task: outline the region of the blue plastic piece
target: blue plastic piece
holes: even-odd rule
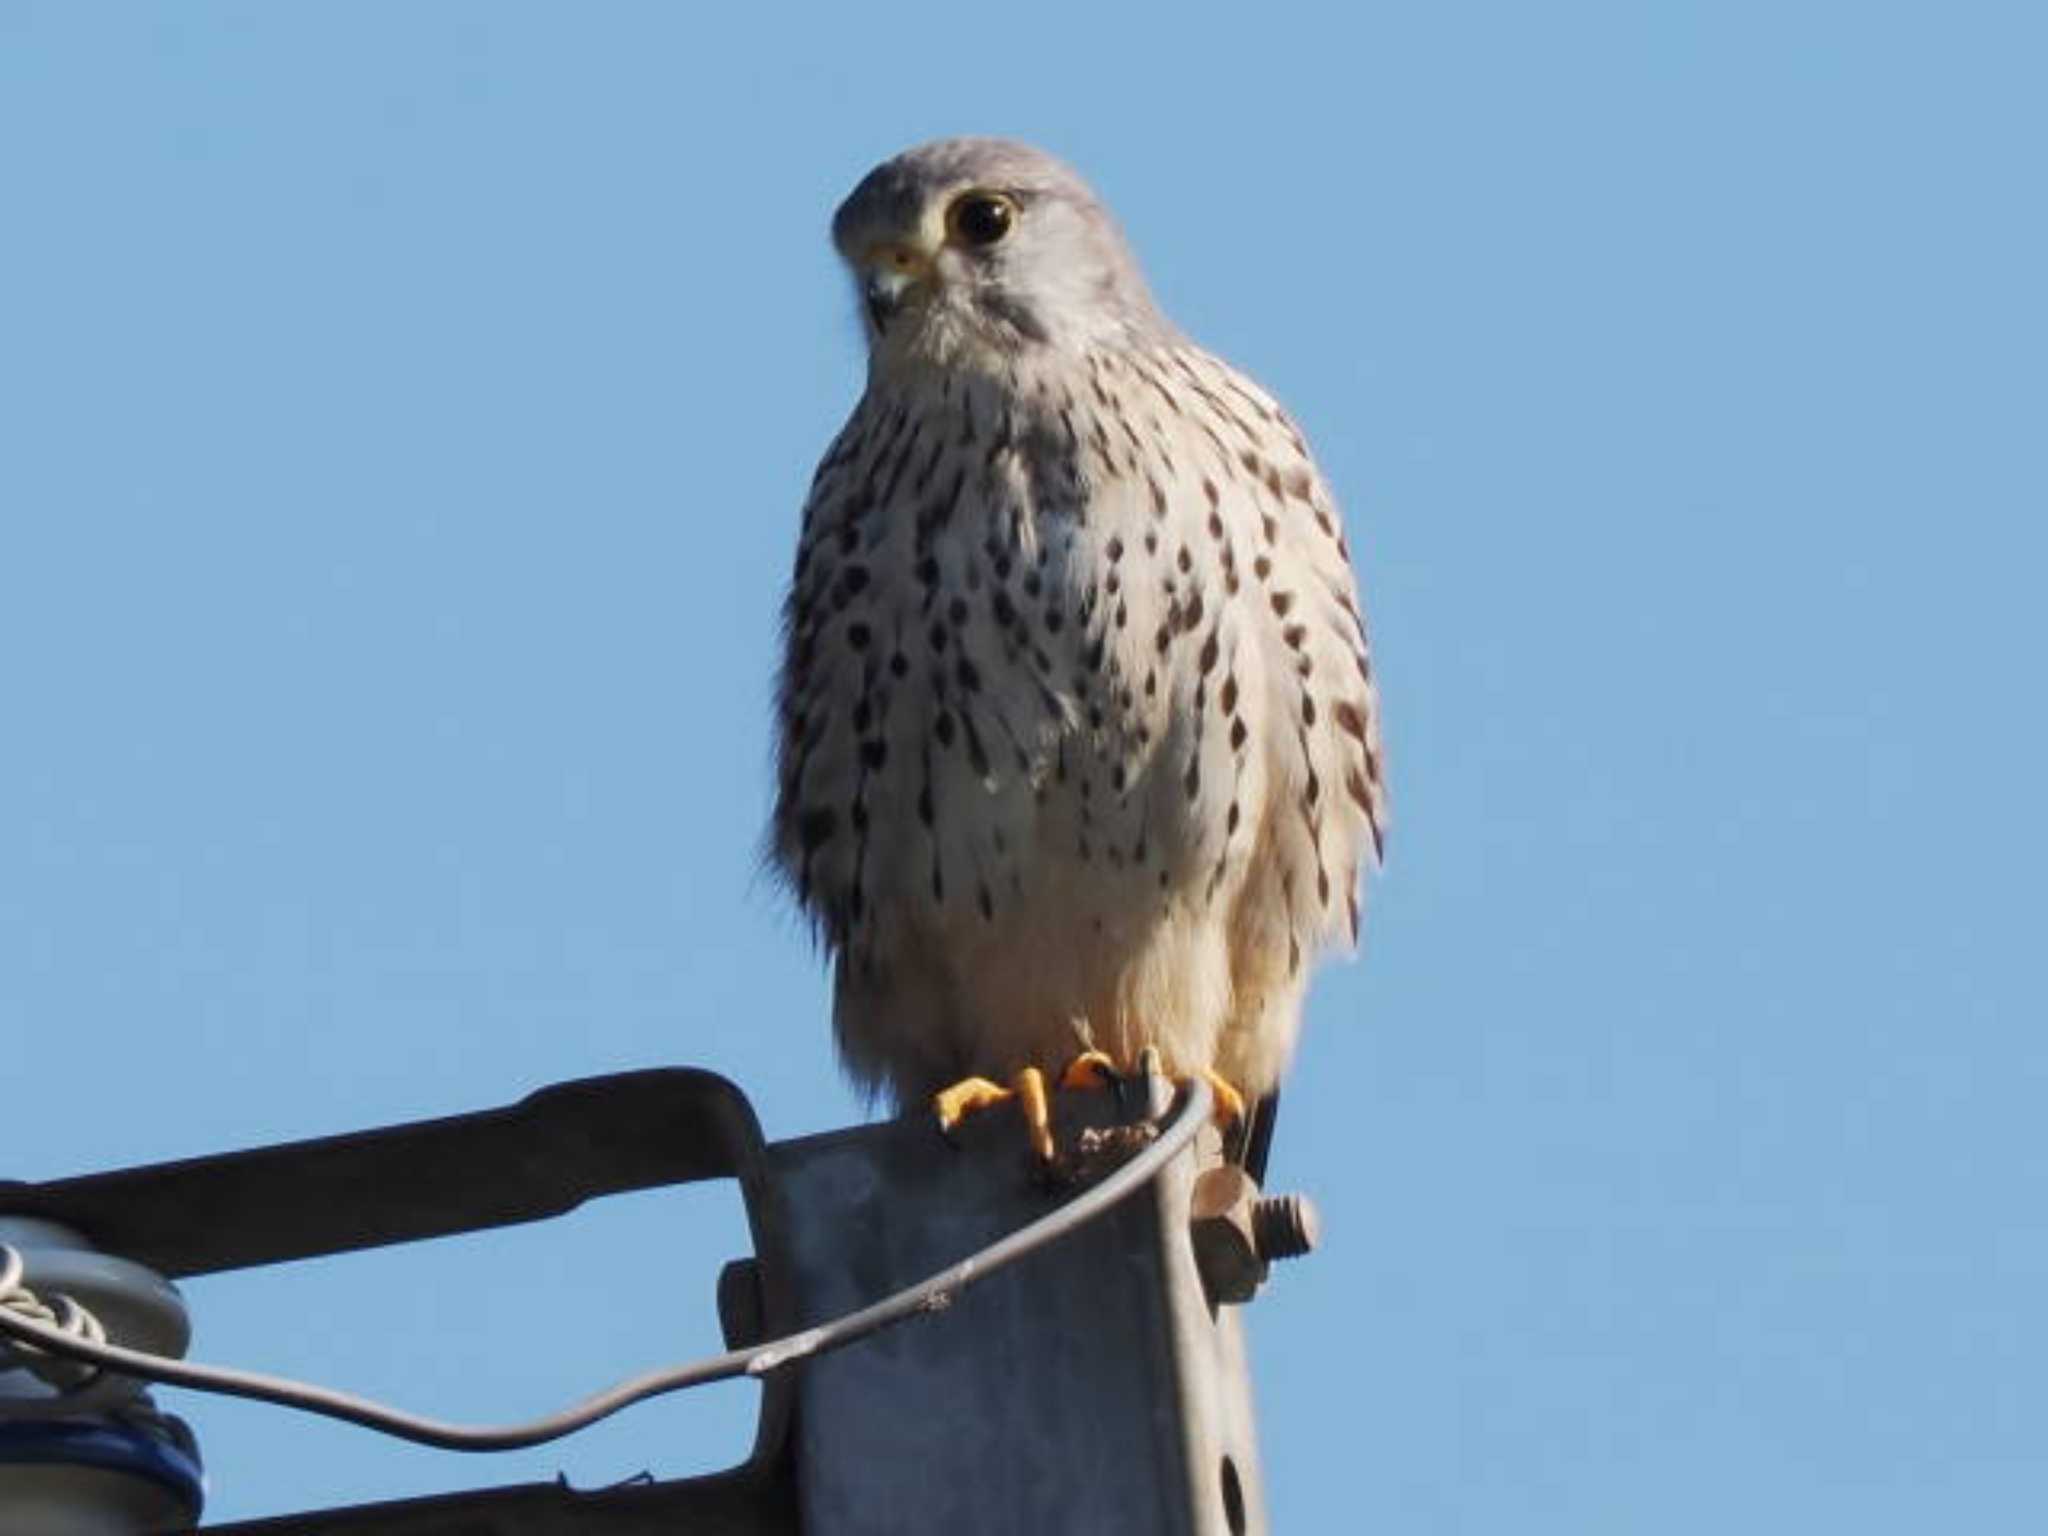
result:
[[[205,1501],[204,1473],[197,1459],[174,1443],[139,1426],[76,1420],[72,1421],[0,1421],[0,1467],[34,1465],[88,1467],[136,1476],[157,1484],[188,1508],[195,1524]]]

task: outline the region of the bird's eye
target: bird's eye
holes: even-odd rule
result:
[[[984,192],[970,192],[956,199],[948,210],[948,226],[953,235],[966,245],[985,248],[1000,242],[1009,232],[1015,222],[1016,208],[1013,200],[1000,194]]]

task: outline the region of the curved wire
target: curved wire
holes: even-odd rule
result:
[[[408,1441],[446,1449],[478,1452],[518,1449],[561,1438],[647,1398],[739,1376],[765,1377],[799,1360],[835,1350],[914,1316],[945,1310],[960,1290],[1034,1251],[1063,1238],[1149,1183],[1195,1136],[1209,1114],[1213,1097],[1209,1084],[1198,1075],[1188,1082],[1180,1106],[1155,1141],[1140,1154],[1070,1201],[923,1281],[827,1323],[761,1344],[625,1379],[551,1415],[503,1426],[467,1426],[415,1415],[352,1394],[261,1373],[162,1357],[109,1344],[90,1343],[0,1308],[0,1335],[59,1356],[156,1383],[260,1401],[347,1421]],[[17,1256],[0,1243],[0,1268]]]
[[[66,1337],[98,1345],[106,1343],[106,1330],[96,1315],[67,1294],[53,1293],[47,1301],[24,1283],[25,1263],[12,1247],[0,1242],[0,1316],[30,1320]],[[0,1417],[16,1416],[25,1411],[45,1412],[55,1404],[68,1410],[83,1399],[104,1374],[99,1368],[12,1340],[0,1337],[0,1369],[22,1369],[52,1389],[53,1396],[45,1399],[0,1399]]]

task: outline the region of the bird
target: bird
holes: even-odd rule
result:
[[[949,1129],[966,1113],[1017,1098],[1039,1158],[1053,1157],[1046,1088],[1111,1081],[1145,1058],[1175,1078],[1208,1077],[1224,1121],[1276,1089],[1295,1049],[1310,966],[1322,952],[1358,942],[1362,877],[1382,859],[1388,815],[1377,683],[1345,525],[1301,430],[1267,391],[1189,339],[1162,314],[1112,213],[1072,168],[1011,139],[960,136],[912,147],[868,172],[835,211],[831,239],[853,277],[868,351],[865,390],[818,465],[805,502],[783,617],[770,856],[830,956],[836,1045],[851,1078],[905,1110],[928,1102]]]

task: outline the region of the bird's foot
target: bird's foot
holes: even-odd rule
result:
[[[1124,1072],[1107,1054],[1094,1049],[1075,1057],[1061,1073],[1057,1084],[1064,1090],[1108,1087],[1122,1103],[1125,1087],[1134,1077],[1141,1080],[1162,1076],[1158,1049],[1148,1046],[1141,1052],[1136,1072]],[[1213,1069],[1204,1067],[1195,1074],[1210,1084],[1213,1097],[1212,1117],[1218,1126],[1226,1130],[1245,1121],[1247,1103],[1238,1089]],[[1184,1086],[1190,1079],[1186,1075],[1172,1079],[1176,1086]]]
[[[1145,1122],[1083,1132],[1069,1159],[1058,1155],[1045,1076],[1036,1066],[1020,1069],[1006,1085],[984,1077],[968,1077],[936,1093],[931,1103],[940,1131],[949,1138],[968,1116],[1015,1100],[1020,1107],[1033,1157],[1042,1172],[1059,1183],[1073,1182],[1098,1164],[1112,1165],[1156,1136],[1156,1121],[1164,1115],[1166,1099],[1154,1097],[1150,1085],[1186,1086],[1189,1076],[1166,1077],[1157,1048],[1145,1047],[1134,1070],[1124,1071],[1105,1053],[1091,1050],[1076,1057],[1057,1076],[1060,1090],[1109,1089],[1122,1107],[1133,1088],[1138,1089],[1138,1103],[1153,1106]],[[1246,1104],[1240,1092],[1211,1068],[1201,1068],[1196,1074],[1209,1084],[1213,1093],[1212,1118],[1224,1131],[1245,1122]]]
[[[932,1105],[942,1134],[949,1136],[968,1115],[1016,1099],[1022,1111],[1032,1151],[1041,1165],[1051,1165],[1055,1152],[1047,1092],[1043,1073],[1036,1067],[1025,1067],[1014,1075],[1008,1088],[984,1077],[969,1077],[935,1094]]]

